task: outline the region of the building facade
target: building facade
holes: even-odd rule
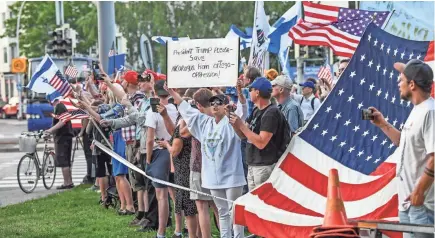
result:
[[[11,63],[12,59],[18,57],[17,52],[17,42],[16,38],[6,37],[0,39],[0,97],[5,101],[13,97],[17,97],[18,93],[16,80],[17,78],[16,74],[11,74]],[[14,4],[14,1],[0,1],[0,35],[4,34],[5,30],[5,23],[7,19],[13,17],[12,13],[7,6]]]

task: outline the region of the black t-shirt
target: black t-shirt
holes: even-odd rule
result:
[[[64,126],[54,132],[53,137],[55,142],[58,142],[64,138],[66,138],[68,139],[74,136],[72,126],[71,121],[68,121]],[[55,106],[54,110],[54,114],[56,115],[60,115],[68,111],[66,107],[63,103],[59,103]],[[57,124],[59,121],[58,119],[54,118],[53,119],[53,126]]]
[[[283,139],[282,133],[276,133],[279,131],[283,130],[283,126],[287,126],[283,120],[283,117],[281,112],[276,105],[271,104],[262,110],[255,108],[253,112],[247,120],[249,127],[254,133],[258,134],[262,131],[273,133],[273,135],[266,147],[261,150],[259,149],[253,144],[248,141],[246,148],[246,159],[248,165],[256,166],[260,166],[271,165],[277,162],[281,156],[277,153],[279,146]]]

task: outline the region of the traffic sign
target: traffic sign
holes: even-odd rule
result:
[[[24,58],[14,58],[13,60],[12,58],[11,68],[11,72],[14,73],[26,73],[27,67],[27,60]]]

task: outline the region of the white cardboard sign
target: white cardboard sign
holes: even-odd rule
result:
[[[173,41],[167,42],[167,82],[169,88],[213,87],[217,87],[236,86],[238,76],[239,58],[239,38],[222,38],[220,39],[198,39],[186,41]]]

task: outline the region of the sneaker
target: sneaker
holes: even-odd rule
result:
[[[85,190],[89,191],[99,191],[100,187],[99,189],[99,186],[96,186],[95,184],[90,187]]]
[[[138,219],[136,216],[129,224],[129,226],[139,226],[139,224],[141,221],[141,219]]]
[[[130,211],[126,209],[127,210],[120,210],[122,209],[118,210],[118,215],[133,215],[136,213],[134,211]]]
[[[147,226],[150,221],[144,217],[144,218],[141,219],[138,225],[142,227]]]
[[[181,238],[184,236],[180,235],[173,234],[172,238]]]

